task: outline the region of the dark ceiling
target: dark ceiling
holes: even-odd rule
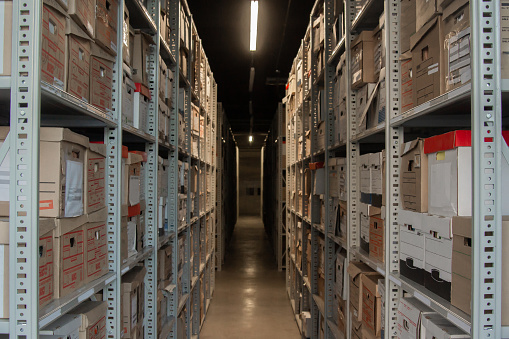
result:
[[[249,103],[250,99],[249,86],[249,78],[252,56],[249,48],[250,0],[187,0],[215,78],[218,85],[218,101],[222,102],[234,133],[250,132]],[[265,84],[268,77],[280,77],[286,81],[293,61],[297,53],[309,22],[309,17],[314,1],[310,0],[259,0],[259,9],[257,49],[254,53],[255,81],[252,95],[253,105],[253,132],[267,132],[277,108],[285,93],[285,86],[269,86]],[[283,29],[288,6],[290,7],[286,30]]]

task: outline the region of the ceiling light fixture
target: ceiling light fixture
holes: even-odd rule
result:
[[[258,12],[258,2],[259,1],[255,0],[251,2],[251,15],[250,36],[250,51],[256,51],[257,30]]]
[[[249,142],[252,143],[253,141],[253,137],[251,134],[249,137]]]

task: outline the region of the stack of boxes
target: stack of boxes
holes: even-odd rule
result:
[[[168,226],[167,220],[166,209],[168,194],[168,176],[169,164],[168,160],[158,156],[158,172],[157,170],[158,178],[158,189],[157,193],[158,201],[158,227],[160,234],[169,231]]]
[[[142,266],[136,266],[124,275],[122,277],[121,289],[122,289],[121,305],[122,325],[122,337],[134,339],[137,338],[143,338],[144,328],[144,283],[146,272],[146,268]]]
[[[40,190],[39,201],[40,205],[39,240],[40,251],[39,264],[40,271],[39,280],[39,304],[42,308],[54,299],[63,297],[95,279],[100,278],[108,272],[107,259],[107,238],[105,198],[106,200],[104,145],[89,143],[88,138],[63,128],[40,128]],[[3,271],[3,278],[8,286],[9,273],[8,269],[9,227],[9,181],[7,178],[0,194],[0,215],[5,218],[0,224],[0,251],[6,255]],[[4,303],[0,313],[2,318],[8,318],[8,288],[4,292]],[[8,178],[10,170],[8,152],[6,157],[0,165],[3,175]],[[2,127],[0,131],[0,139],[3,144],[9,132],[9,127]]]
[[[201,119],[200,108],[193,103],[191,103],[191,154],[197,157],[199,156],[198,152],[199,152],[200,141],[201,135]]]
[[[470,12],[468,0],[441,1],[435,0],[402,0],[402,12],[407,13],[401,17],[401,33],[400,37],[401,55],[401,69],[402,77],[401,85],[402,101],[401,106],[404,111],[428,101],[450,91],[469,83],[471,78],[470,33]]]
[[[351,67],[352,75],[351,84],[356,96],[356,118],[357,124],[356,129],[357,134],[361,133],[368,129],[373,128],[377,126],[385,121],[385,104],[386,100],[385,81],[385,26],[384,13],[379,17],[379,25],[372,31],[361,31],[351,45]],[[346,135],[341,137],[341,129],[346,133],[346,128],[340,125],[340,140],[346,140]]]
[[[342,143],[346,142],[347,138],[346,104],[347,82],[347,76],[345,64],[345,54],[343,54],[340,59],[339,63],[336,67],[336,71],[334,79],[334,94],[333,98],[334,116],[334,132],[335,130],[334,139],[334,144]]]
[[[346,321],[347,317],[346,310],[346,305],[348,298],[346,285],[349,283],[347,271],[348,262],[347,259],[346,251],[342,250],[337,252],[335,266],[335,290],[333,304],[334,318],[337,319],[338,328],[346,337],[346,331],[347,325]]]
[[[329,195],[333,200],[334,210],[330,213],[333,213],[334,235],[346,241],[347,235],[348,234],[347,227],[347,183],[346,158],[331,158],[329,161]]]
[[[361,227],[360,247],[374,259],[384,263],[385,246],[384,231],[385,210],[384,203],[383,167],[385,162],[383,152],[365,154],[359,157],[360,169],[360,186],[361,196],[359,208],[359,216]]]

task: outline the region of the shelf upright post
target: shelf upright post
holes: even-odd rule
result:
[[[472,233],[473,237],[472,276],[472,327],[471,334],[473,338],[501,338],[502,274],[502,249],[501,184],[502,180],[501,171],[503,161],[501,129],[502,121],[501,106],[500,57],[501,53],[500,22],[500,1],[490,0],[472,1],[470,9],[472,42],[472,98],[471,105],[473,184],[473,222]]]
[[[174,319],[173,325],[170,332],[170,338],[177,338],[178,311],[179,303],[178,297],[179,293],[178,278],[178,265],[179,259],[178,236],[179,219],[178,216],[179,194],[178,179],[179,168],[178,164],[179,146],[179,121],[181,118],[178,109],[179,109],[180,65],[179,51],[180,47],[180,1],[173,1],[167,0],[167,5],[169,9],[170,26],[171,30],[170,35],[170,50],[176,60],[172,70],[174,75],[174,80],[172,84],[172,89],[173,107],[171,113],[169,139],[170,137],[170,143],[173,147],[169,154],[168,183],[168,199],[167,206],[168,224],[170,233],[174,235],[171,239],[172,253],[172,283],[175,287],[168,300],[168,307],[170,314]]]
[[[107,166],[107,201],[108,217],[107,221],[108,243],[108,260],[109,270],[116,273],[116,279],[106,286],[103,292],[108,304],[107,317],[107,332],[108,338],[119,338],[122,332],[120,308],[121,290],[121,268],[122,264],[120,242],[121,244],[121,234],[120,230],[121,220],[122,192],[122,179],[121,175],[122,161],[122,138],[121,99],[123,75],[123,71],[122,62],[123,58],[122,41],[122,34],[118,34],[117,37],[117,55],[115,64],[113,70],[113,79],[112,90],[113,94],[112,107],[113,118],[117,120],[117,127],[109,127],[105,129],[105,142],[107,149],[107,154],[106,158]],[[123,14],[125,5],[123,1],[119,1],[117,27],[123,28]]]
[[[332,42],[334,21],[334,10],[335,0],[325,0],[324,6],[325,14],[325,51],[324,85],[325,93],[325,105],[320,105],[326,109],[325,116],[326,131],[325,140],[325,186],[325,228],[325,235],[325,312],[324,316],[325,320],[333,317],[333,308],[335,289],[334,269],[335,265],[336,244],[329,235],[334,234],[334,223],[335,219],[333,215],[334,209],[334,203],[338,203],[335,199],[331,198],[329,187],[329,160],[334,157],[334,153],[329,151],[329,147],[334,144],[334,133],[336,133],[334,123],[334,109],[333,105],[334,87],[334,68],[327,62],[332,54],[333,50]],[[326,325],[326,330],[325,337],[332,339],[334,335],[330,327]]]
[[[278,124],[276,130],[277,143],[276,147],[278,151],[277,170],[277,179],[278,201],[277,216],[278,238],[277,254],[278,258],[278,270],[281,271],[287,267],[287,258],[288,256],[286,250],[286,230],[284,220],[286,213],[286,204],[283,200],[283,196],[287,193],[283,191],[283,184],[285,181],[284,175],[285,171],[285,165],[283,162],[282,157],[284,146],[283,140],[284,118],[284,108],[282,103],[278,103],[277,118]]]
[[[13,1],[13,26],[12,41],[17,43],[12,45],[10,140],[10,198],[9,253],[10,259],[9,268],[10,276],[9,280],[10,292],[9,310],[10,316],[9,331],[12,338],[38,338],[39,317],[38,313],[39,297],[38,271],[39,213],[39,135],[41,108],[40,79],[41,81],[40,67],[41,53],[42,1],[24,0],[22,1]]]
[[[145,174],[145,178],[147,185],[145,185],[146,207],[146,224],[145,228],[146,240],[146,246],[151,246],[153,249],[151,254],[145,261],[145,266],[147,270],[144,280],[145,286],[144,291],[145,297],[144,307],[145,321],[144,325],[145,338],[152,338],[157,336],[157,288],[157,261],[158,239],[159,232],[158,223],[158,177],[157,173],[158,169],[158,157],[159,153],[158,148],[159,139],[158,132],[159,117],[158,116],[160,60],[159,56],[160,48],[160,26],[161,0],[148,0],[147,8],[157,28],[157,33],[152,37],[156,45],[151,47],[148,63],[148,77],[149,89],[151,93],[151,98],[148,109],[148,133],[154,137],[154,142],[146,143],[146,151],[148,159]]]
[[[213,99],[210,107],[213,115],[212,119],[212,135],[211,142],[213,146],[215,142],[214,151],[211,158],[212,168],[212,181],[211,188],[213,193],[212,196],[212,205],[213,211],[211,214],[212,225],[210,239],[210,251],[211,257],[210,270],[211,278],[210,276],[209,294],[208,299],[212,297],[215,287],[215,273],[217,261],[216,252],[216,236],[218,228],[218,216],[217,207],[218,209],[217,198],[221,187],[217,184],[220,179],[218,175],[218,153],[221,148],[220,147],[221,140],[218,136],[218,114],[217,91],[217,84],[214,79],[213,92]]]
[[[350,61],[351,59],[351,44],[354,39],[351,29],[352,22],[355,17],[356,9],[356,5],[355,0],[346,0],[346,11],[345,56],[345,66],[347,71],[346,92],[347,93],[346,108],[347,139],[346,143],[347,183],[348,187],[347,192],[347,199],[348,203],[347,210],[347,229],[348,233],[347,240],[347,259],[349,263],[352,259],[352,248],[359,246],[360,221],[358,215],[358,210],[360,195],[360,176],[358,168],[358,161],[360,149],[358,143],[352,140],[357,132],[356,107],[356,99],[355,95],[352,91],[351,85],[352,73]],[[350,303],[348,303],[346,312],[347,334],[350,335],[352,322],[350,310]],[[345,286],[347,295],[349,295],[349,283]]]
[[[386,99],[385,140],[386,162],[385,166],[386,196],[387,202],[385,208],[385,273],[385,330],[386,336],[397,336],[397,315],[399,299],[402,293],[398,286],[390,279],[390,275],[399,273],[399,250],[400,246],[399,235],[398,215],[400,204],[400,148],[404,141],[403,127],[391,127],[391,119],[400,114],[400,63],[399,59],[400,51],[399,43],[400,25],[400,0],[385,0],[385,27],[386,55],[385,65],[386,71],[385,81]]]

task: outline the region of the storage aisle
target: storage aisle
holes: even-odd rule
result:
[[[216,287],[213,301],[209,309],[200,337],[204,339],[253,338],[296,338],[300,337],[291,308],[289,308],[285,285],[285,272],[279,272],[274,259],[270,243],[265,233],[261,219],[257,217],[244,217],[240,216],[236,225],[231,244],[225,256],[225,262],[221,272],[216,272]]]

